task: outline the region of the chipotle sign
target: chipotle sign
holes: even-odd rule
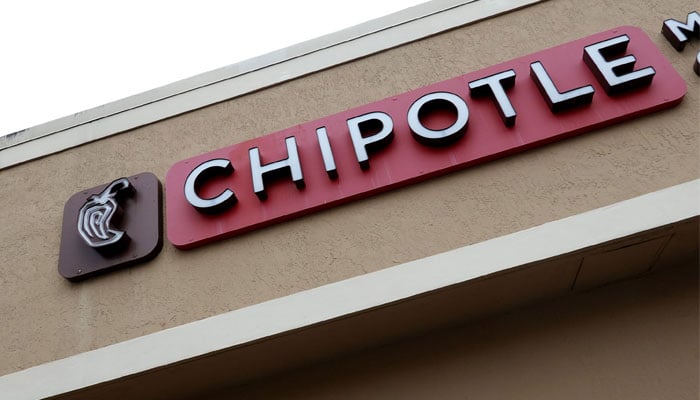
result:
[[[166,179],[167,238],[178,248],[190,248],[373,194],[521,151],[678,104],[686,92],[685,84],[644,32],[634,27],[620,27],[369,104],[177,162],[168,171]]]

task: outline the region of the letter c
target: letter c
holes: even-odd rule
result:
[[[216,197],[205,199],[199,196],[197,191],[208,178],[217,175],[228,175],[232,174],[234,170],[230,161],[226,159],[214,159],[204,162],[191,171],[185,182],[184,188],[184,192],[187,202],[195,208],[199,212],[208,214],[219,213],[225,211],[236,203],[237,199],[233,191],[228,188]]]

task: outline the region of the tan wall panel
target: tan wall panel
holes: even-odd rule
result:
[[[559,1],[546,2],[222,103],[1,171],[0,209],[0,286],[2,290],[0,337],[0,375],[245,306],[491,238],[691,180],[700,177],[698,127],[700,80],[691,70],[699,42],[691,42],[683,53],[677,53],[659,33],[664,18],[682,18],[697,5],[690,1],[648,1],[642,8],[637,1]],[[161,255],[152,262],[76,284],[65,281],[56,272],[63,204],[74,192],[122,177],[149,170],[163,180],[168,167],[175,161],[275,131],[611,28],[626,23],[644,28],[688,83],[688,94],[681,106],[518,155],[189,251],[178,251],[166,242]]]

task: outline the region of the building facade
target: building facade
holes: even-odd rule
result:
[[[700,212],[700,78],[693,69],[700,43],[692,34],[692,1],[572,1],[479,1],[436,1],[244,63],[234,65],[2,138],[0,153],[0,245],[2,272],[0,392],[11,398],[119,399],[239,398],[696,399],[698,394],[698,216]],[[594,119],[583,129],[506,154],[489,156],[436,174],[356,196],[343,202],[206,241],[192,248],[175,247],[171,229],[180,222],[170,197],[184,190],[166,179],[176,163],[361,107],[396,98],[420,88],[503,64],[541,51],[625,26],[638,27],[684,84],[682,100],[644,112],[631,111],[624,95],[609,94],[592,71],[589,78],[595,90],[590,107],[607,97],[627,116],[602,123]],[[145,172],[151,172],[163,185],[163,248],[144,263],[123,267],[75,282],[59,275],[64,208],[71,195]],[[691,32],[684,50],[679,52],[661,32],[667,18],[690,24]],[[669,84],[658,66],[654,79],[644,87],[630,89],[635,96]],[[301,190],[284,177],[264,183],[311,195],[315,189],[309,180]],[[401,140],[414,140],[397,129],[392,143],[369,156],[380,158]],[[506,93],[514,96],[532,77],[520,73]],[[547,107],[513,102],[521,123],[533,109]],[[582,70],[590,69],[579,46],[570,61]],[[472,113],[464,138],[475,132],[479,115]],[[473,112],[479,98],[463,96]],[[636,70],[648,67],[641,53]],[[238,189],[239,207],[249,199]]]

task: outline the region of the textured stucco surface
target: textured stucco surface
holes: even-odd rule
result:
[[[698,5],[689,0],[647,1],[642,8],[638,1],[588,1],[559,0],[550,1],[410,44],[299,79],[47,157],[0,171],[0,253],[3,261],[0,265],[0,375],[299,291],[492,238],[698,178],[700,154],[700,78],[692,72],[693,59],[700,46],[696,40],[678,54],[659,33],[664,18],[683,18]],[[151,170],[163,181],[169,166],[176,161],[524,55],[620,25],[636,25],[646,31],[688,84],[688,95],[678,107],[490,163],[192,250],[178,251],[166,241],[162,253],[150,263],[72,285],[56,272],[63,205],[74,192],[129,175]]]

